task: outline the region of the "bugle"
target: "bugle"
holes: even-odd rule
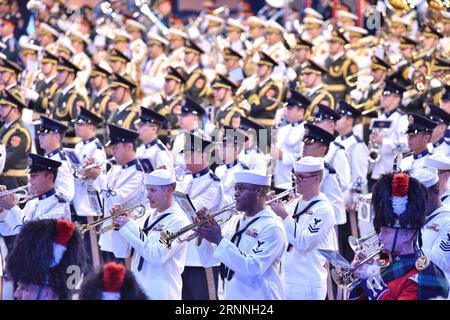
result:
[[[9,195],[14,194],[16,203],[23,203],[27,202],[30,197],[28,190],[29,189],[29,185],[25,185],[25,186],[20,187],[2,192],[0,192],[0,197],[6,196]]]
[[[138,219],[144,216],[146,211],[145,205],[141,203],[135,206],[129,208],[123,209],[107,217],[104,217],[90,223],[77,225],[82,236],[88,231],[96,229],[98,227],[106,221],[110,220],[122,215],[129,215],[133,211],[141,207],[141,212],[137,215],[133,216],[129,216],[130,219]],[[103,234],[117,227],[114,223],[108,226],[100,229],[97,233]]]
[[[86,171],[90,169],[101,167],[104,165],[111,164],[109,165],[114,165],[113,161],[111,160],[106,160],[104,161],[96,162],[89,164],[84,164],[79,166],[75,168],[73,173],[74,177],[78,180],[86,180],[87,178],[85,174]]]

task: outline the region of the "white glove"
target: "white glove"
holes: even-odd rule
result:
[[[376,6],[376,10],[379,12],[386,12],[386,7],[387,9],[386,3],[385,5],[384,1],[378,1]]]
[[[362,99],[363,95],[363,94],[360,90],[354,89],[350,92],[350,97],[354,100],[358,102]]]
[[[39,95],[35,90],[28,88],[26,88],[25,91],[25,98],[32,101],[36,101],[39,97]]]

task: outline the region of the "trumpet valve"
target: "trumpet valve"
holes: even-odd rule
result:
[[[171,248],[171,243],[173,238],[173,234],[168,231],[162,231],[160,234],[160,239],[161,243],[169,249]]]

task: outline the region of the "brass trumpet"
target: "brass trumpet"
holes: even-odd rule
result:
[[[30,195],[28,191],[29,185],[25,185],[25,186],[20,187],[2,192],[0,192],[0,197],[6,196],[9,195],[14,194],[16,203],[23,203],[27,202],[30,198]]]
[[[209,214],[208,216],[202,219],[197,222],[190,224],[182,228],[178,231],[174,233],[168,232],[170,231],[165,231],[161,232],[160,237],[161,242],[168,248],[172,248],[171,247],[172,242],[176,239],[180,242],[190,241],[198,237],[197,234],[193,234],[184,239],[180,238],[182,235],[211,221],[216,217],[221,214],[227,211],[234,210],[236,205],[236,200],[218,210]],[[228,221],[228,219],[224,221],[218,221],[219,224],[222,224]]]
[[[332,270],[331,273],[332,277],[336,284],[343,288],[347,288],[350,292],[354,288],[360,283],[361,279],[359,279],[354,276],[354,272],[363,265],[374,260],[375,260],[380,268],[385,268],[388,266],[388,262],[378,257],[384,252],[384,248],[381,246],[376,250],[374,251],[364,259],[360,261],[353,266],[346,268],[340,271],[336,271],[336,269]]]
[[[87,178],[85,174],[85,173],[87,170],[103,166],[104,165],[111,164],[109,165],[113,165],[115,164],[111,161],[113,160],[107,160],[103,161],[97,162],[90,164],[84,164],[79,166],[75,168],[73,174],[76,180],[86,180]]]
[[[101,218],[93,222],[85,224],[78,225],[78,228],[82,236],[88,231],[95,229],[106,221],[122,215],[127,215],[136,209],[141,208],[141,212],[137,215],[129,217],[135,220],[140,218],[144,216],[146,211],[145,205],[141,203],[141,204],[128,208],[119,211],[107,217]],[[97,233],[102,234],[112,230],[118,226],[116,224],[112,224],[108,226],[100,229]]]
[[[372,232],[362,237],[358,238],[352,237],[354,236],[349,236],[348,240],[349,244],[353,251],[359,251],[364,250],[364,249],[373,245],[378,242],[378,237],[376,237],[377,235],[375,231]],[[376,236],[375,240],[372,239]]]

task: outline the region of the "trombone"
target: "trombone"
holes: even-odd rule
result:
[[[20,187],[2,192],[0,192],[0,197],[6,196],[9,195],[14,194],[16,203],[23,203],[27,202],[30,198],[30,195],[28,189],[29,189],[29,185],[25,185]]]
[[[129,215],[133,211],[140,208],[141,212],[139,214],[129,217],[135,220],[140,218],[144,216],[146,211],[145,205],[141,203],[135,206],[121,210],[107,217],[101,218],[91,223],[83,224],[78,225],[78,228],[82,236],[87,232],[95,229],[106,221],[110,220],[122,215]],[[97,233],[103,234],[116,228],[117,226],[115,223],[100,229]]]

